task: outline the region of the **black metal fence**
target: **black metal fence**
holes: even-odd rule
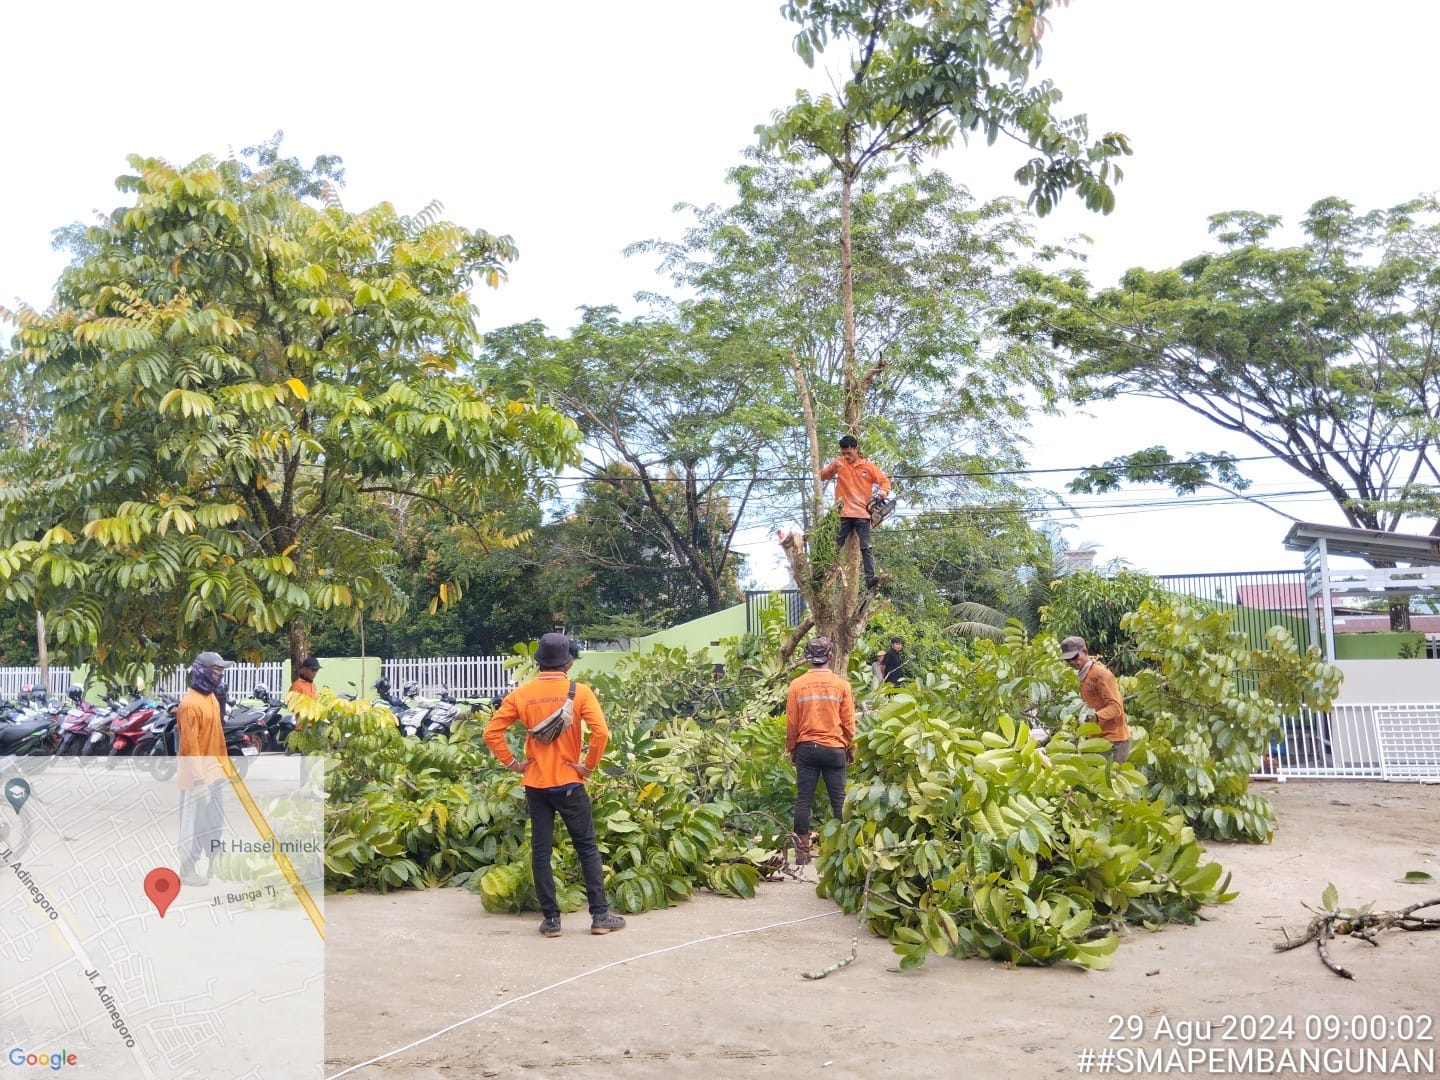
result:
[[[1156,580],[1169,592],[1206,602],[1218,608],[1235,612],[1235,628],[1248,634],[1257,645],[1262,644],[1271,625],[1281,625],[1288,629],[1302,650],[1313,644],[1306,612],[1304,570],[1281,570],[1156,576]],[[787,626],[794,627],[804,616],[806,606],[798,589],[746,591],[746,628],[748,633],[760,632],[760,614],[777,596],[785,603]]]
[[[1306,608],[1304,570],[1283,570],[1158,576],[1156,580],[1169,592],[1208,602],[1219,609],[1234,611],[1236,629],[1247,633],[1255,645],[1262,645],[1271,626],[1280,625],[1289,630],[1302,652],[1313,643]]]

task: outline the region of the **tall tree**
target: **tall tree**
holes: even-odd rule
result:
[[[1121,176],[1112,159],[1129,152],[1124,136],[1111,133],[1089,143],[1085,117],[1062,119],[1053,112],[1062,95],[1048,80],[1030,85],[1051,0],[789,0],[781,11],[799,26],[795,49],[809,65],[831,42],[842,42],[850,55],[835,97],[800,94],[797,103],[760,131],[763,143],[807,159],[824,160],[839,192],[839,293],[842,309],[843,431],[858,435],[865,425],[872,387],[884,371],[885,355],[862,359],[857,350],[854,298],[856,271],[853,219],[855,187],[868,168],[903,157],[915,162],[920,155],[982,130],[991,143],[1002,134],[1019,139],[1037,152],[1015,175],[1030,188],[1030,205],[1043,215],[1070,189],[1075,188],[1090,209],[1108,212],[1113,206],[1112,182]],[[834,664],[841,671],[865,626],[868,596],[860,597],[853,553],[837,562],[838,574],[814,576],[803,546],[792,540],[784,545],[796,577],[824,631],[837,642]],[[812,428],[812,466],[818,474],[819,458],[813,411],[805,413]],[[812,397],[802,366],[793,367],[803,400]],[[819,519],[819,476],[815,476],[813,516]]]
[[[1274,243],[1279,217],[1238,211],[1213,216],[1210,230],[1222,246],[1165,271],[1131,270],[1116,288],[1092,293],[1083,277],[1050,278],[1042,284],[1050,295],[1021,312],[1019,319],[1073,353],[1073,394],[1078,401],[1124,397],[1172,401],[1230,433],[1241,435],[1322,488],[1351,527],[1393,532],[1408,518],[1440,536],[1440,464],[1434,448],[1440,418],[1440,203],[1430,196],[1384,210],[1361,213],[1339,197],[1315,202],[1301,223],[1305,239],[1299,244]],[[1123,481],[1168,483],[1184,494],[1208,484],[1242,488],[1246,481],[1229,453],[1192,453],[1183,459],[1158,446],[1092,467],[1071,486],[1077,491],[1108,491]]]
[[[279,153],[279,137],[236,160],[201,159],[183,168],[137,156],[117,184],[135,199],[90,227],[74,226],[62,235],[73,256],[49,311],[22,310],[6,370],[43,388],[52,411],[43,455],[7,469],[0,498],[0,573],[7,595],[38,603],[69,657],[112,670],[175,657],[201,641],[243,651],[284,628],[295,661],[307,650],[307,619],[315,611],[392,612],[404,601],[383,568],[394,556],[385,540],[343,527],[341,509],[377,492],[444,508],[496,544],[511,542],[490,515],[490,498],[531,490],[542,475],[574,460],[579,433],[567,418],[451,377],[472,359],[476,340],[471,282],[498,283],[515,250],[508,239],[440,220],[436,206],[407,217],[385,203],[354,213],[340,203],[338,160],[324,157],[308,169]]]
[[[585,483],[581,498],[564,518],[544,528],[549,555],[539,585],[556,610],[565,613],[565,622],[589,639],[612,640],[656,631],[715,611],[709,591],[674,550],[670,540],[671,522],[687,518],[690,489],[680,477],[647,484],[623,465],[615,465]],[[712,566],[724,606],[740,602],[737,580],[740,559],[727,548],[733,529],[725,499],[718,495],[704,503],[695,534],[696,552]],[[652,506],[657,501],[662,509],[658,515]]]
[[[581,471],[595,485],[614,488],[613,506],[624,508],[633,526],[651,534],[646,542],[666,565],[688,575],[703,599],[705,613],[736,603],[734,536],[755,491],[765,453],[785,415],[773,389],[777,381],[769,355],[752,340],[745,325],[715,301],[675,304],[656,297],[654,314],[623,321],[611,307],[585,309],[581,322],[562,338],[551,337],[538,322],[503,328],[486,336],[484,357],[476,371],[511,392],[546,395],[577,421],[586,439]],[[571,554],[591,570],[614,570],[613,560],[581,550]]]

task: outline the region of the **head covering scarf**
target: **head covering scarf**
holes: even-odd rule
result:
[[[225,677],[223,673],[218,674],[213,671],[209,665],[203,664],[198,657],[192,664],[190,675],[191,687],[202,693],[222,696],[225,689]]]

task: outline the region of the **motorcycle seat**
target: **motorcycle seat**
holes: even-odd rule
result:
[[[48,717],[12,723],[0,724],[0,749],[10,746],[18,745],[35,732],[49,727],[52,722]]]

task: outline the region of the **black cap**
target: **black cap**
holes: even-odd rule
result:
[[[563,633],[548,633],[541,636],[535,655],[535,660],[538,667],[543,670],[563,669],[573,658],[570,650],[571,640]]]
[[[313,657],[306,657],[299,665],[299,669],[312,669],[319,670],[321,665],[318,659]]]

